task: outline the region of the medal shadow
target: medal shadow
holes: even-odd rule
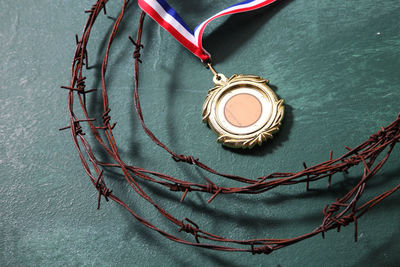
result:
[[[203,43],[205,47],[213,56],[213,63],[215,64],[226,61],[230,56],[234,55],[237,50],[245,46],[247,42],[256,36],[256,33],[275,15],[294,0],[287,0],[285,1],[278,1],[266,7],[256,10],[250,12],[240,13],[228,16],[226,20],[209,34],[203,38]],[[259,49],[264,49],[261,45]]]

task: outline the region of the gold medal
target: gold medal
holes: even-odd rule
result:
[[[160,5],[159,1],[153,0],[139,1],[139,6],[183,45],[211,69],[214,74],[215,87],[210,90],[203,107],[203,121],[208,123],[211,128],[218,134],[218,141],[224,145],[233,147],[250,148],[257,144],[261,145],[266,139],[272,138],[272,134],[278,131],[284,113],[283,100],[279,100],[275,94],[267,84],[269,82],[260,77],[251,75],[234,75],[228,79],[223,75],[216,73],[211,64],[211,56],[203,47],[203,34],[206,27],[211,21],[222,16],[254,10],[271,4],[277,0],[251,1],[245,1],[231,6],[217,13],[201,23],[193,30],[189,29],[177,12],[164,1],[166,5]]]
[[[274,133],[278,131],[284,115],[284,110],[283,99],[279,99],[274,92],[268,85],[269,81],[257,76],[251,75],[234,75],[228,79],[223,74],[217,73],[209,63],[208,66],[214,75],[213,79],[215,87],[210,89],[203,105],[202,113],[203,117],[203,122],[207,122],[210,127],[217,133],[218,137],[217,141],[226,146],[237,148],[251,148],[256,144],[260,145],[266,140],[272,138]]]

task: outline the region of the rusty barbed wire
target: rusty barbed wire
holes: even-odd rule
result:
[[[124,0],[121,10],[110,33],[101,68],[101,93],[103,101],[102,125],[96,125],[97,121],[89,116],[86,104],[86,94],[96,92],[96,88],[87,90],[83,73],[83,67],[89,68],[87,45],[94,24],[102,9],[105,15],[107,0],[98,0],[90,9],[85,11],[88,17],[81,36],[76,35],[76,47],[72,63],[70,84],[61,88],[68,90],[68,111],[70,124],[59,130],[69,130],[85,171],[98,193],[97,209],[99,208],[102,195],[105,200],[112,200],[122,206],[142,224],[171,240],[179,243],[221,251],[244,252],[255,254],[269,254],[275,250],[285,247],[319,234],[323,237],[326,231],[343,227],[353,223],[355,227],[355,241],[357,241],[357,223],[359,218],[380,202],[395,192],[400,188],[400,184],[361,204],[359,200],[365,191],[365,186],[378,172],[386,162],[395,146],[400,140],[400,115],[390,124],[371,136],[364,142],[354,148],[346,147],[349,151],[337,158],[333,158],[333,153],[330,151],[328,160],[313,166],[303,163],[304,170],[297,172],[277,172],[253,179],[221,173],[201,162],[199,158],[176,153],[161,142],[145,123],[139,100],[139,70],[141,51],[144,47],[141,41],[145,12],[140,14],[136,40],[128,36],[134,47],[133,55],[134,63],[134,99],[137,115],[144,130],[154,143],[166,150],[174,161],[189,164],[215,175],[235,181],[244,185],[237,187],[226,187],[219,185],[204,176],[205,183],[196,183],[179,179],[165,174],[126,164],[121,158],[113,134],[116,122],[111,123],[111,118],[105,78],[110,49],[126,10],[129,1]],[[333,176],[337,173],[346,172],[351,168],[359,164],[363,165],[363,172],[360,179],[354,187],[342,197],[322,209],[323,219],[320,225],[309,233],[287,239],[270,239],[264,238],[243,240],[227,238],[204,231],[193,221],[188,218],[178,219],[157,204],[137,183],[138,178],[164,187],[173,192],[182,193],[181,202],[193,191],[201,192],[212,195],[207,202],[213,201],[219,194],[260,194],[278,187],[304,183],[308,191],[312,182],[326,178],[330,187]],[[127,182],[137,194],[154,206],[160,214],[177,226],[177,232],[184,232],[194,237],[194,241],[187,240],[165,231],[140,216],[118,197],[106,186],[103,168],[117,168],[121,170]],[[87,123],[91,133],[113,162],[102,162],[97,159],[83,131],[82,123]],[[75,112],[74,100],[76,97],[85,118],[79,118]],[[378,161],[380,155],[384,156]]]

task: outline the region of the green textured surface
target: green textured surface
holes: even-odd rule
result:
[[[96,210],[97,194],[84,172],[68,131],[60,133],[57,129],[68,124],[66,91],[58,90],[59,86],[68,84],[70,64],[75,46],[74,33],[80,32],[86,19],[82,11],[90,8],[92,1],[69,1],[53,0],[21,1],[1,0],[0,5],[1,69],[0,86],[0,266],[116,265],[127,266],[225,265],[284,266],[398,266],[400,262],[400,193],[393,195],[359,221],[359,242],[353,243],[353,226],[345,227],[340,233],[329,232],[325,240],[318,236],[268,255],[257,255],[214,252],[172,243],[141,225],[116,204],[103,201],[101,210]],[[400,109],[400,4],[398,0],[353,0],[349,1],[285,0],[271,8],[219,20],[210,25],[206,33],[205,46],[214,56],[217,70],[225,74],[242,73],[259,74],[271,80],[278,93],[287,102],[287,114],[281,132],[269,144],[249,152],[226,149],[215,143],[216,135],[201,122],[201,105],[211,82],[211,76],[192,55],[148,18],[145,22],[143,60],[141,82],[141,98],[145,120],[158,137],[177,152],[192,155],[222,171],[254,177],[275,171],[298,171],[305,160],[309,165],[326,160],[331,148],[337,156],[345,152],[344,145],[355,146],[395,118]],[[183,204],[178,203],[181,195],[144,184],[144,189],[164,207],[178,218],[189,217],[208,231],[236,238],[269,237],[285,238],[311,231],[321,222],[323,206],[344,194],[359,176],[359,168],[347,176],[336,175],[332,189],[328,190],[325,182],[310,185],[313,191],[307,193],[303,185],[278,189],[259,196],[218,196],[212,204],[207,204],[208,195],[190,193]],[[201,173],[194,168],[175,163],[144,134],[133,111],[131,86],[133,81],[132,47],[126,36],[135,34],[139,11],[133,0],[112,50],[107,79],[110,91],[112,121],[119,121],[115,133],[123,158],[128,162],[183,178],[201,181]],[[176,232],[156,211],[131,191],[118,173],[107,173],[107,185],[136,211],[163,229]],[[99,66],[107,36],[113,21],[102,14],[95,26],[89,49],[88,87],[99,87]],[[176,1],[171,1],[191,25],[236,1]],[[399,183],[400,147],[396,147],[392,157],[376,180],[368,185],[365,197],[372,197]],[[89,101],[89,110],[95,116],[101,113],[100,95],[92,95]],[[111,1],[107,7],[109,16],[117,16],[122,1]],[[223,185],[234,185],[231,181],[214,180]]]

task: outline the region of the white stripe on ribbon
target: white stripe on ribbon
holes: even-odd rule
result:
[[[145,2],[153,8],[164,20],[164,21],[172,26],[179,32],[189,41],[193,43],[193,44],[197,46],[197,43],[194,35],[191,33],[175,19],[175,18],[165,11],[163,7],[155,0],[145,0]]]

